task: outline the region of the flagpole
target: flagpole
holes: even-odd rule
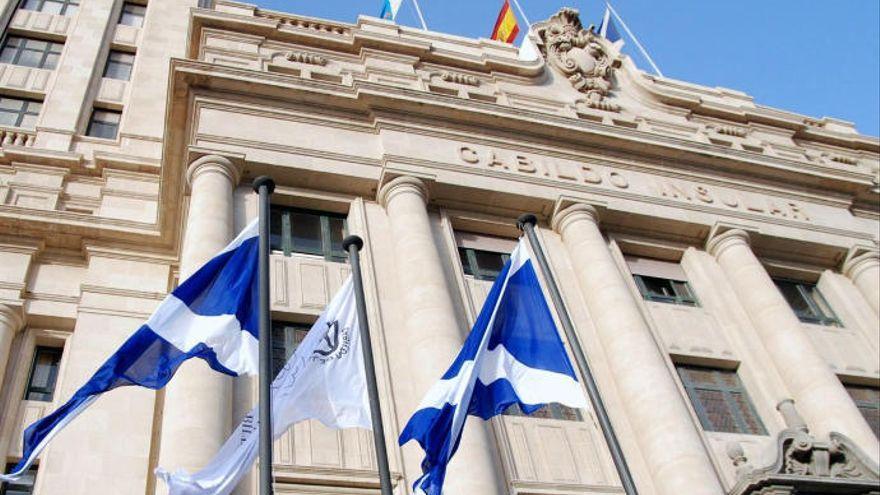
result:
[[[427,24],[426,23],[419,5],[418,0],[412,0],[416,10],[418,16],[424,30],[428,30]]]
[[[524,214],[518,218],[517,225],[525,234],[527,238],[546,281],[547,288],[555,307],[573,354],[583,377],[589,397],[593,405],[605,439],[607,443],[624,490],[627,495],[638,495],[637,490],[620,445],[612,426],[594,378],[562,298],[534,229],[537,222],[536,216],[532,214]]]
[[[259,456],[260,460],[259,479],[259,495],[272,495],[272,448],[273,430],[271,418],[271,385],[272,381],[271,352],[271,333],[269,281],[270,221],[270,197],[275,187],[274,181],[269,176],[260,176],[253,181],[254,190],[259,194],[259,303],[259,379]]]
[[[345,238],[342,243],[343,249],[348,252],[352,273],[357,311],[358,322],[360,329],[360,337],[363,351],[369,402],[370,408],[374,442],[380,479],[381,495],[392,495],[392,487],[385,439],[385,435],[380,405],[373,354],[362,279],[359,253],[363,246],[363,240],[358,236],[352,235]]]
[[[606,6],[620,23],[626,32],[634,42],[640,51],[652,67],[657,75],[664,77],[661,71],[650,56],[647,51],[628,27],[624,20],[619,15],[610,3],[606,1]]]
[[[528,36],[528,32],[531,26],[531,24],[529,20],[524,11],[520,5],[518,0],[513,0],[513,2],[522,17],[526,24],[527,25],[526,36]]]

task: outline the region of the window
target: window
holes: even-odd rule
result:
[[[735,371],[724,370],[694,366],[675,365],[687,392],[689,398],[705,430],[712,431],[758,435],[767,435],[766,431]]]
[[[108,57],[104,72],[103,77],[108,78],[129,81],[135,57],[134,54],[118,51],[111,51]]]
[[[70,16],[74,15],[78,8],[79,0],[23,0],[20,5],[21,9]]]
[[[30,100],[0,96],[0,125],[32,129],[36,126],[37,119],[42,107],[42,102]]]
[[[345,261],[348,257],[342,246],[346,228],[345,216],[338,214],[273,206],[270,214],[271,249],[283,252],[285,256],[289,256],[292,252],[319,255],[330,261]]]
[[[121,118],[121,113],[117,111],[101,110],[95,109],[92,114],[87,131],[87,136],[110,139],[115,139],[117,135],[119,125]]]
[[[142,27],[146,11],[146,7],[144,6],[126,2],[123,6],[122,12],[119,20],[119,24],[137,27]]]
[[[880,388],[867,386],[844,384],[847,391],[850,395],[860,411],[867,421],[877,437],[880,438]]]
[[[10,36],[6,38],[0,51],[0,63],[47,69],[51,70],[56,68],[59,58],[63,48],[63,44],[54,42],[16,36]]]
[[[29,400],[51,402],[53,399],[58,372],[59,365],[63,349],[51,347],[38,346],[35,350],[33,363],[32,364],[24,399]]]
[[[18,481],[0,484],[0,495],[29,495],[33,493],[34,486],[37,473],[37,466],[32,466]],[[15,467],[16,463],[11,463],[6,465],[6,472],[9,472]]]
[[[301,343],[310,329],[309,326],[279,321],[272,321],[272,357],[273,377],[277,376],[300,343]]]
[[[687,282],[657,277],[634,274],[633,276],[642,296],[645,300],[691,306],[698,306],[698,303]]]
[[[509,259],[509,254],[459,247],[459,254],[465,274],[474,276],[477,280],[485,280],[494,281],[498,276]]]
[[[526,416],[535,418],[552,419],[570,421],[582,421],[583,419],[580,411],[557,403],[550,403],[532,413],[533,414],[527,415],[519,408],[518,404],[511,405],[503,414],[509,416]]]
[[[803,322],[829,326],[842,326],[840,322],[815,284],[778,279],[773,280],[786,300],[799,319]]]

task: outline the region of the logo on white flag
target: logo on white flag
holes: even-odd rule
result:
[[[340,328],[339,320],[334,320],[326,323],[328,328],[320,343],[313,352],[310,358],[313,362],[325,363],[343,357],[349,352],[351,341],[351,330],[348,326]]]

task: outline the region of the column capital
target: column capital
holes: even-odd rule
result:
[[[598,227],[600,221],[598,208],[585,203],[576,203],[554,213],[551,223],[551,228],[560,234],[575,220],[587,220],[592,222]]]
[[[10,327],[14,333],[20,331],[24,326],[24,320],[22,308],[4,303],[0,303],[0,325]]]
[[[238,185],[241,177],[241,167],[228,158],[220,155],[214,155],[213,154],[203,156],[193,161],[188,167],[186,171],[186,178],[188,186],[191,187],[194,181],[199,175],[209,172],[215,172],[225,175],[230,181],[234,187]]]
[[[854,249],[844,262],[841,270],[843,274],[851,279],[856,279],[864,270],[875,267],[880,266],[880,251],[863,249],[859,250]]]
[[[718,257],[726,250],[730,247],[736,245],[742,245],[749,246],[750,242],[750,235],[748,231],[737,228],[713,233],[706,242],[706,251],[713,256]]]
[[[399,176],[387,182],[381,186],[377,194],[377,201],[385,208],[393,197],[402,193],[418,194],[426,205],[429,199],[429,191],[425,182],[418,178],[411,176]]]

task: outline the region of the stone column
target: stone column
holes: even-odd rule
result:
[[[880,252],[876,251],[871,251],[854,256],[846,261],[843,267],[843,274],[851,279],[867,300],[872,308],[876,313],[880,314]]]
[[[20,309],[9,305],[0,303],[0,389],[4,381],[4,376],[8,361],[12,342],[16,334],[23,327],[23,321]]]
[[[833,371],[813,346],[800,322],[750,247],[748,233],[738,228],[713,236],[707,243],[707,251],[715,257],[727,276],[739,299],[749,315],[764,346],[771,356],[781,376],[813,434],[822,437],[833,431],[843,433],[858,443],[876,463],[878,456],[878,443],[876,437]]]
[[[406,350],[413,364],[410,375],[400,379],[409,380],[420,399],[441,377],[461,349],[465,336],[456,319],[454,305],[445,279],[444,264],[436,247],[426,206],[428,197],[426,186],[418,179],[410,177],[399,177],[384,185],[379,192],[378,199],[386,209],[393,235],[398,280],[404,298],[398,309],[406,315]],[[452,495],[476,494],[487,495],[500,493],[503,483],[497,474],[493,453],[496,449],[485,426],[474,421],[469,421],[445,483],[445,491]],[[417,469],[419,460],[407,463],[413,470]],[[408,473],[412,477],[419,475],[419,471]]]
[[[192,359],[183,364],[166,388],[161,435],[159,466],[172,471],[183,468],[192,472],[201,468],[216,454],[228,435],[232,419],[232,379],[211,369],[202,360]],[[192,189],[181,258],[181,280],[185,279],[223,248],[233,237],[233,191],[239,180],[239,171],[236,165],[224,157],[209,155],[194,161],[187,170],[187,181]]]
[[[577,204],[558,212],[553,219],[553,228],[561,235],[570,257],[598,335],[627,415],[657,490],[660,495],[718,495],[723,493],[719,479],[681,393],[627,283],[625,276],[615,262],[599,228],[597,211],[592,206]]]

